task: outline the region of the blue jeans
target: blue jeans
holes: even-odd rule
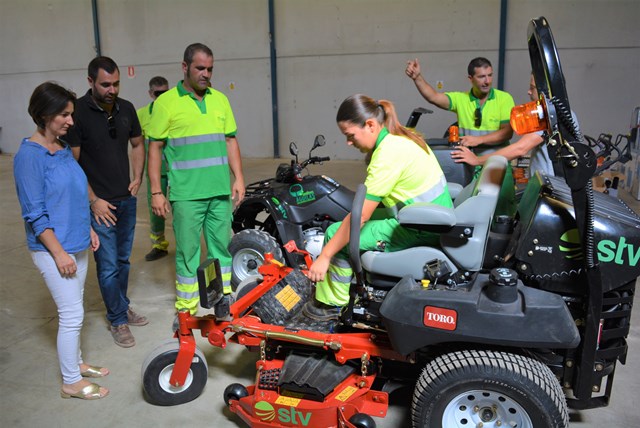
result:
[[[127,296],[128,282],[130,263],[129,259],[133,245],[136,216],[137,198],[132,196],[128,199],[120,201],[109,202],[116,207],[115,213],[117,220],[115,226],[111,225],[98,224],[93,216],[91,216],[92,227],[100,239],[100,247],[94,254],[96,264],[99,286],[107,312],[107,319],[113,327],[127,323],[127,312],[130,302]]]

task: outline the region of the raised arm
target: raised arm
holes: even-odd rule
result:
[[[449,98],[443,93],[437,92],[424,78],[421,73],[421,68],[417,58],[412,60],[407,61],[407,66],[405,72],[414,82],[421,95],[430,103],[442,109],[448,110],[450,105]]]

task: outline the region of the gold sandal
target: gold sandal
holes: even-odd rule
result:
[[[87,400],[93,400],[103,398],[107,396],[108,392],[104,395],[100,395],[100,386],[92,382],[91,384],[81,389],[79,392],[71,394],[66,393],[63,391],[61,391],[61,397],[65,399],[72,398],[77,398]]]
[[[100,371],[105,368],[101,367],[95,366],[88,366],[87,370],[81,372],[81,376],[91,378],[99,378],[107,376],[110,373],[108,372],[104,374]]]

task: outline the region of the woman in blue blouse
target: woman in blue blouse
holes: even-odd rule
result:
[[[59,328],[57,338],[57,349],[63,381],[61,392],[63,398],[99,399],[108,395],[109,390],[82,378],[87,377],[103,377],[109,374],[108,369],[85,364],[81,357],[79,342],[84,313],[83,306],[83,293],[88,264],[88,249],[95,251],[99,246],[98,236],[91,230],[87,178],[73,157],[70,149],[61,139],[73,124],[72,116],[76,95],[53,82],[45,82],[34,90],[29,103],[28,112],[38,127],[32,136],[23,140],[14,160],[14,175],[18,198],[21,205],[29,250],[34,263],[41,273],[57,306],[59,317]]]

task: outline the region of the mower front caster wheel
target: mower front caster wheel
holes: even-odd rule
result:
[[[357,413],[350,417],[349,422],[357,428],[376,428],[376,424],[373,418],[367,414],[361,413]]]
[[[184,384],[180,386],[174,386],[169,382],[179,350],[179,339],[173,338],[166,341],[154,349],[145,360],[142,367],[143,388],[147,399],[150,403],[163,406],[179,405],[193,400],[201,394],[206,384],[208,376],[208,365],[202,352],[197,348]]]
[[[238,400],[249,395],[248,391],[244,385],[238,383],[234,383],[229,385],[224,389],[223,396],[226,405],[229,406],[231,400]]]

